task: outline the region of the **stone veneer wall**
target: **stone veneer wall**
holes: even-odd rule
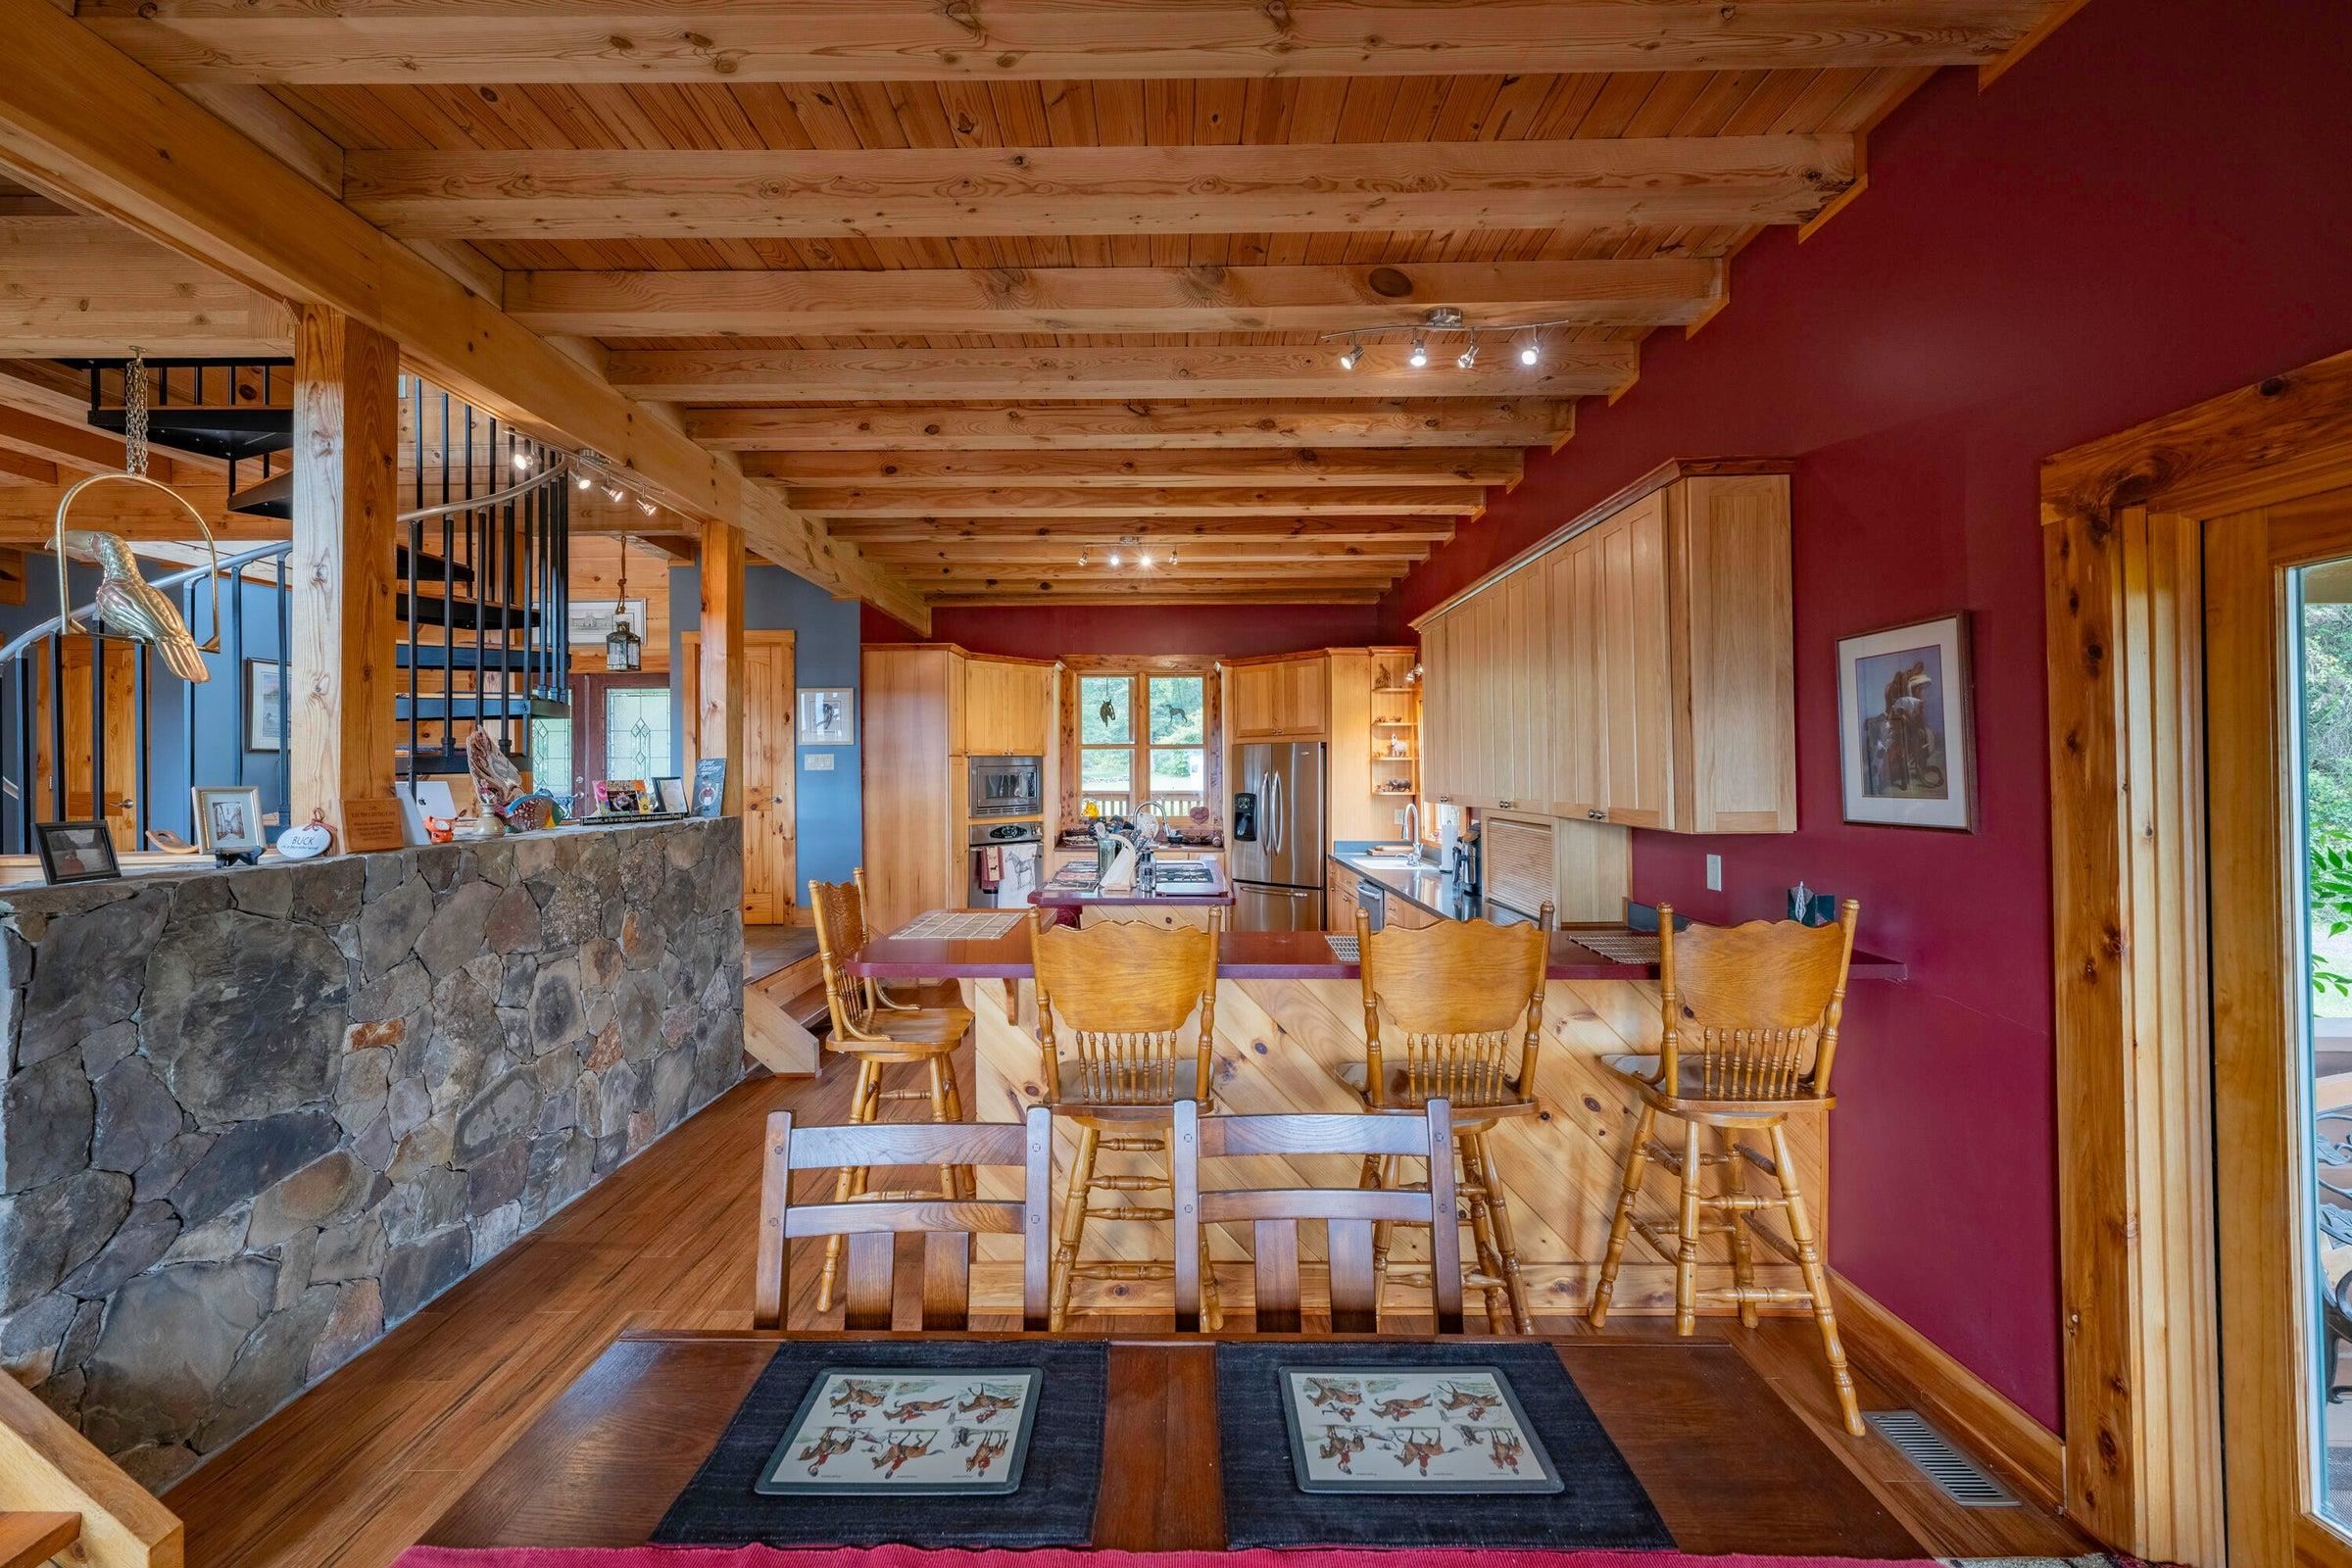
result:
[[[506,1247],[742,1076],[741,823],[728,819],[524,835],[490,843],[0,893],[0,995],[9,1069],[0,1096],[0,1361],[152,1489],[161,1489]]]

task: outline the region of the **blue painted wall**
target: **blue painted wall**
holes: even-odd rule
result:
[[[241,583],[242,617],[233,612],[225,583],[222,608],[227,624],[220,652],[205,657],[213,678],[191,689],[171,675],[156,659],[149,659],[149,825],[193,838],[189,792],[192,785],[252,785],[260,791],[265,813],[285,811],[280,753],[247,751],[242,743],[245,732],[243,659],[275,660],[280,650],[279,594],[270,583]],[[0,606],[0,645],[57,613],[54,558],[44,553],[27,553],[27,595],[24,605]],[[11,669],[0,686],[0,763],[11,786],[22,786],[25,771],[20,752],[18,672]],[[12,851],[20,840],[23,797],[13,788],[0,798],[0,834]],[[87,603],[98,578],[94,567],[71,563],[68,579],[76,604]],[[191,626],[200,643],[211,634],[211,594],[201,587],[195,595]],[[151,580],[178,569],[141,563]],[[196,741],[192,765],[187,738],[192,724]]]
[[[859,604],[842,600],[781,568],[758,564],[745,569],[745,624],[749,630],[792,630],[795,634],[795,681],[799,688],[858,687],[860,660]],[[803,901],[808,880],[846,881],[862,859],[861,765],[858,747],[800,748],[795,744],[797,828],[796,903]],[[696,627],[700,569],[676,565],[670,573],[672,696],[682,691],[683,633]],[[807,765],[810,752],[831,752],[834,770],[810,772]],[[682,758],[682,701],[678,701],[679,752]],[[856,708],[862,728],[862,701]]]

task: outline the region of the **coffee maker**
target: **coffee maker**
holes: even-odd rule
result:
[[[1451,890],[1457,898],[1469,901],[1479,898],[1481,878],[1479,834],[1474,826],[1465,826],[1452,843],[1444,870]]]

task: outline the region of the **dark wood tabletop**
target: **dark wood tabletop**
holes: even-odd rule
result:
[[[998,938],[983,940],[910,940],[887,936],[866,943],[846,966],[854,974],[883,979],[1031,979],[1030,935],[1024,920]],[[1346,980],[1359,977],[1358,965],[1339,958],[1326,933],[1299,931],[1229,931],[1220,938],[1218,976],[1238,980],[1301,979]],[[1546,972],[1550,979],[1591,981],[1655,979],[1657,963],[1612,959],[1576,940],[1578,932],[1622,934],[1626,927],[1611,924],[1564,925],[1552,937]],[[1907,977],[1905,964],[1857,950],[1852,956],[1851,977],[1856,980],[1898,981]]]
[[[1684,1551],[1909,1558],[1923,1554],[1915,1539],[1730,1346],[1715,1342],[1578,1337],[1551,1343]],[[633,1333],[615,1342],[519,1436],[429,1532],[422,1544],[449,1547],[641,1545],[705,1460],[777,1347],[776,1333]],[[1140,1335],[1110,1338],[1101,1487],[1091,1545],[1135,1550],[1221,1549],[1225,1546],[1213,1340]],[[871,1336],[798,1333],[792,1338],[839,1340],[847,1362]],[[1019,1336],[896,1335],[896,1339],[1000,1339]],[[1485,1340],[1449,1340],[1474,1358]]]

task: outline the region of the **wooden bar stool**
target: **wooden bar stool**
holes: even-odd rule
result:
[[[1109,921],[1079,929],[1052,923],[1042,908],[1032,912],[1032,951],[1045,1102],[1078,1127],[1079,1143],[1067,1189],[1053,1270],[1052,1327],[1062,1328],[1075,1279],[1174,1279],[1173,1261],[1079,1261],[1088,1221],[1173,1222],[1173,1205],[1093,1204],[1094,1194],[1172,1192],[1172,1175],[1097,1175],[1096,1163],[1101,1152],[1163,1152],[1178,1102],[1210,1100],[1218,929],[1167,929],[1139,922]],[[1202,1301],[1212,1329],[1221,1320],[1212,1274],[1203,1268]],[[1181,1039],[1182,1024],[1197,1011],[1200,1031],[1190,1051]],[[1056,1012],[1066,1029],[1071,1055],[1062,1056],[1055,1033]]]
[[[1790,1114],[1825,1115],[1836,1105],[1829,1087],[1859,908],[1848,899],[1836,925],[1813,927],[1783,921],[1674,932],[1672,906],[1658,906],[1663,1032],[1660,1054],[1617,1056],[1606,1062],[1635,1090],[1641,1104],[1601,1271],[1588,1316],[1593,1328],[1604,1326],[1629,1228],[1677,1264],[1677,1333],[1692,1334],[1697,1304],[1737,1304],[1743,1325],[1756,1327],[1759,1304],[1806,1304],[1817,1321],[1847,1432],[1860,1438],[1865,1432],[1836,1322],[1829,1285],[1785,1128]],[[1680,1178],[1679,1224],[1674,1228],[1633,1217],[1642,1183],[1652,1160]],[[1730,1245],[1735,1286],[1701,1292],[1695,1286],[1700,1239],[1722,1234]],[[1804,1289],[1765,1288],[1754,1283],[1755,1239],[1799,1266]],[[1651,1135],[1660,1114],[1682,1120],[1685,1131],[1679,1152]],[[1747,1164],[1776,1181],[1777,1196],[1746,1191]],[[1740,1131],[1761,1130],[1770,1142],[1769,1157],[1740,1141]],[[1760,1217],[1774,1208],[1785,1214],[1789,1234],[1785,1240]],[[1701,1150],[1701,1128],[1715,1129],[1719,1151]],[[1722,1172],[1721,1192],[1706,1192],[1708,1169]]]
[[[879,1121],[885,1101],[928,1101],[934,1122],[954,1122],[963,1118],[952,1054],[972,1029],[973,1014],[958,1005],[906,1005],[889,999],[876,982],[848,974],[845,966],[867,940],[861,867],[850,883],[809,882],[809,891],[831,1025],[825,1050],[857,1059],[858,1073],[849,1113],[853,1125]],[[843,1167],[836,1185],[836,1203],[866,1198],[896,1200],[915,1195],[867,1192],[868,1166]],[[818,1293],[818,1311],[830,1307],[842,1248],[840,1236],[829,1238]],[[925,1089],[884,1090],[883,1076],[886,1066],[920,1064],[926,1071]],[[952,1200],[973,1192],[969,1168],[949,1166],[942,1174],[942,1193]]]
[[[1423,928],[1392,926],[1373,933],[1366,910],[1356,912],[1367,1057],[1341,1072],[1370,1109],[1420,1108],[1441,1098],[1451,1102],[1453,1146],[1462,1167],[1457,1186],[1468,1207],[1477,1266],[1465,1283],[1483,1295],[1492,1328],[1534,1332],[1500,1172],[1487,1136],[1503,1117],[1535,1113],[1534,1086],[1541,1046],[1544,995],[1553,906],[1544,903],[1538,925],[1501,926],[1483,921],[1440,921]],[[1399,1185],[1400,1158],[1366,1156],[1359,1185],[1370,1189]],[[1375,1234],[1375,1269],[1385,1284],[1391,1225],[1384,1221]],[[1383,1035],[1384,1013],[1402,1043],[1401,1060],[1391,1055]]]

